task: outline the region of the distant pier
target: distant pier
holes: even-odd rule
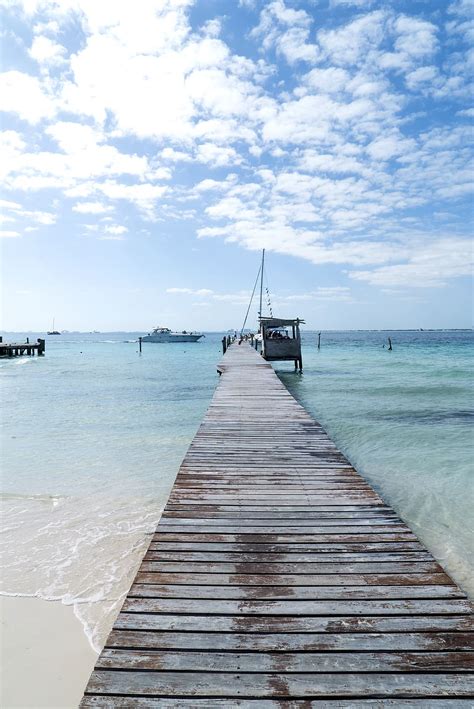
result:
[[[465,595],[410,530],[349,463],[321,427],[288,392],[269,364],[247,344],[231,344],[219,365],[220,379],[207,413],[183,461],[159,525],[89,681],[81,707],[250,707],[254,709],[323,707],[422,708],[469,707],[474,693],[472,607]]]
[[[45,339],[38,338],[36,342],[30,343],[28,337],[26,342],[22,343],[3,343],[3,338],[0,336],[0,357],[10,357],[26,356],[43,355],[45,351]]]

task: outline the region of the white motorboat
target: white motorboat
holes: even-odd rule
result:
[[[142,342],[163,343],[183,343],[196,342],[204,336],[200,333],[184,331],[180,332],[174,332],[165,327],[155,327],[152,332],[142,337]]]

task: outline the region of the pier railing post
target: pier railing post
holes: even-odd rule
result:
[[[227,349],[227,338],[224,336],[222,339],[222,344],[223,354],[225,354]]]
[[[139,352],[142,353],[142,338],[140,335],[139,340]]]

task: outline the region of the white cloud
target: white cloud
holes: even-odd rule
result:
[[[437,34],[437,27],[431,23],[417,18],[401,15],[395,22],[395,31],[398,36],[395,42],[395,48],[397,52],[404,54],[414,59],[423,59],[434,54],[438,45],[436,34]]]
[[[331,6],[338,6],[342,5],[349,6],[353,6],[359,8],[367,8],[373,5],[375,0],[330,0]]]
[[[375,160],[389,160],[397,156],[409,153],[416,148],[416,142],[413,140],[404,138],[399,134],[395,132],[391,135],[388,135],[377,139],[369,144],[367,148],[367,151],[371,158]]]
[[[0,238],[16,238],[21,236],[19,232],[11,230],[0,230]]]
[[[470,108],[464,110],[458,111],[457,115],[465,116],[470,118],[474,118],[474,108]]]
[[[317,36],[319,44],[325,56],[331,60],[335,66],[356,65],[361,61],[365,62],[372,52],[379,47],[385,36],[386,15],[384,11],[376,10],[352,21],[340,28],[328,30],[320,30]]]
[[[2,215],[2,222],[12,221],[16,221],[20,219],[25,219],[46,226],[55,224],[57,220],[57,215],[50,212],[39,210],[29,210],[25,208],[19,203],[7,200],[0,200],[0,209],[8,211],[14,215]]]
[[[406,262],[389,265],[369,271],[352,271],[349,275],[354,279],[364,281],[376,286],[405,287],[421,288],[426,287],[439,287],[445,285],[448,279],[456,277],[472,275],[473,261],[473,245],[471,241],[463,238],[446,238],[433,241],[422,247],[418,247]]]
[[[461,51],[463,41],[470,37],[468,3],[461,0],[448,6],[447,43],[440,16],[433,12],[400,14],[396,6],[376,5],[367,0],[332,0],[331,4],[345,6],[331,13],[331,22],[324,26],[325,6],[308,12],[279,0],[260,4],[256,29],[238,47],[243,54],[250,39],[261,59],[236,54],[224,38],[229,19],[212,17],[191,29],[191,0],[142,0],[139,12],[126,0],[106,4],[83,0],[29,0],[9,3],[24,10],[16,15],[33,37],[29,55],[41,64],[42,79],[15,70],[0,75],[12,126],[16,118],[44,126],[31,128],[21,123],[2,134],[4,186],[16,200],[18,193],[50,189],[71,199],[72,211],[98,217],[115,209],[109,202],[133,204],[145,220],[187,219],[200,237],[222,238],[250,249],[266,248],[315,262],[353,265],[360,280],[376,279],[383,272],[388,279],[422,266],[434,274],[435,265],[426,265],[411,234],[432,231],[431,213],[446,211],[445,200],[460,202],[472,187],[467,133],[458,130],[461,116],[471,115],[460,101],[468,96],[470,50]],[[41,195],[28,194],[26,204],[37,198],[39,206],[10,215],[40,224],[53,223],[57,216],[41,208]],[[125,226],[99,222],[101,238],[123,238]],[[79,28],[72,56],[58,41],[73,27]],[[205,289],[180,289],[198,298],[214,296]],[[233,172],[218,180],[227,165]],[[454,95],[459,104],[442,103]],[[442,122],[444,130],[430,127]]]
[[[233,164],[238,164],[242,162],[242,159],[234,148],[227,148],[218,146],[211,143],[206,143],[198,146],[196,158],[199,162],[207,163],[211,167],[220,167]]]
[[[352,303],[352,298],[350,290],[348,287],[340,286],[333,286],[323,287],[321,286],[308,293],[296,294],[285,296],[276,295],[274,298],[275,303],[286,301],[314,301],[318,302],[323,301]]]
[[[24,210],[20,214],[24,217],[43,225],[52,225],[56,223],[57,219],[57,215],[52,213],[40,211],[35,211]]]
[[[104,228],[104,232],[108,234],[117,235],[121,235],[128,232],[128,228],[123,225],[118,225],[112,224],[114,225],[108,225]]]
[[[313,69],[303,77],[304,82],[312,89],[322,93],[337,94],[342,91],[346,90],[351,75],[344,69],[336,67],[323,68]]]
[[[210,191],[224,191],[237,182],[237,175],[232,173],[225,178],[225,180],[216,180],[207,178],[198,183],[194,188],[198,193]]]
[[[96,185],[95,189],[103,194],[110,199],[115,200],[124,200],[133,204],[150,218],[154,218],[155,214],[155,209],[158,202],[169,190],[166,186],[148,183],[132,184],[125,184],[112,181],[106,181]]]
[[[426,84],[431,84],[439,75],[437,67],[433,66],[424,66],[418,68],[407,74],[405,79],[407,87],[411,90],[418,90]]]
[[[260,15],[259,25],[253,29],[251,35],[256,38],[263,38],[263,49],[269,49],[274,47],[279,54],[283,55],[290,65],[301,61],[314,62],[318,59],[319,51],[316,45],[308,41],[310,36],[310,28],[312,21],[310,15],[303,10],[299,10],[287,7],[283,0],[275,0],[266,5]]]
[[[173,294],[181,294],[199,296],[209,296],[213,295],[213,291],[209,289],[203,288],[199,289],[195,289],[184,287],[172,287],[166,289],[166,293]]]
[[[35,124],[44,118],[51,118],[54,114],[56,110],[54,102],[45,92],[40,82],[37,78],[21,72],[13,70],[0,74],[0,110],[9,113],[15,113],[22,119],[30,123]]]
[[[106,205],[100,202],[80,202],[75,204],[72,208],[72,210],[79,213],[88,214],[101,214],[112,211],[113,207],[109,205]]]
[[[20,210],[22,207],[19,203],[7,200],[0,199],[0,209],[10,209],[16,211],[16,210]]]
[[[35,36],[28,54],[36,61],[40,64],[56,66],[64,63],[66,51],[65,47],[43,35]]]

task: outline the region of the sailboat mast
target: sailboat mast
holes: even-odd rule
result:
[[[261,319],[262,315],[262,307],[263,285],[264,267],[265,249],[263,249],[262,252],[262,262],[261,266],[260,283],[260,293],[259,312],[259,316]]]

